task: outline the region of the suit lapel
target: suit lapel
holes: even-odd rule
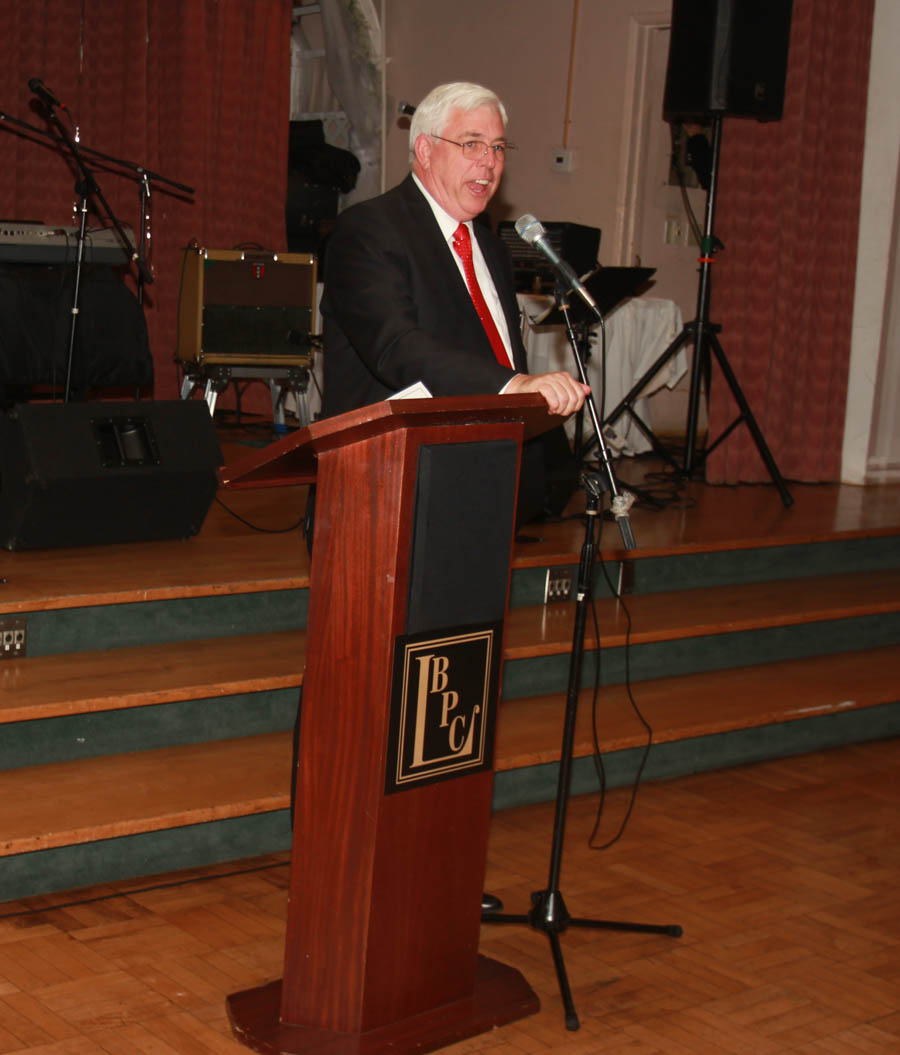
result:
[[[413,236],[407,244],[416,250],[416,263],[421,273],[428,276],[429,283],[435,283],[435,288],[444,288],[455,302],[454,307],[455,312],[465,312],[467,306],[471,307],[476,322],[481,326],[473,307],[467,287],[429,204],[418,188],[410,175],[398,186],[407,207]]]

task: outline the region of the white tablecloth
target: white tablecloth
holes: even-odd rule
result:
[[[607,340],[606,391],[601,393],[601,349],[599,324],[595,327],[590,346],[591,355],[587,365],[587,372],[601,419],[615,408],[638,380],[655,362],[682,330],[683,323],[680,308],[672,301],[655,298],[641,297],[627,300],[613,310],[605,319]],[[563,325],[543,326],[539,322],[553,307],[553,297],[519,293],[524,340],[530,372],[537,373],[561,370],[576,374],[571,348]],[[640,396],[634,402],[634,410],[649,426],[648,396],[664,385],[673,389],[688,368],[687,354],[683,346],[648,382]],[[649,442],[626,410],[604,433],[609,447],[618,454],[637,454],[650,449]],[[585,415],[585,437],[591,435],[590,419]],[[570,436],[575,426],[571,419],[567,426]]]

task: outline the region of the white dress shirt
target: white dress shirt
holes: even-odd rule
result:
[[[490,273],[486,264],[474,233],[472,221],[467,221],[466,225],[470,233],[475,273],[478,283],[504,345],[510,366],[514,368],[512,348],[505,314]],[[432,210],[450,251],[465,282],[465,275],[462,260],[453,247],[453,236],[460,222],[448,214],[427,191],[417,176],[413,172],[413,179],[425,197]]]

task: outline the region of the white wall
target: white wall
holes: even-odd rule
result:
[[[613,264],[611,243],[614,237],[630,12],[648,5],[637,0],[581,0],[573,50],[573,0],[551,3],[534,0],[457,0],[452,5],[439,0],[386,0],[387,110],[386,184],[396,183],[407,171],[407,133],[398,120],[396,105],[402,99],[416,103],[433,85],[452,80],[473,80],[493,88],[503,99],[510,113],[509,136],[519,148],[508,163],[503,184],[489,211],[495,221],[531,212],[545,220],[565,220],[602,228],[601,263]],[[564,143],[577,150],[577,169],[571,174],[553,172],[550,165],[551,152]],[[570,100],[569,123],[565,124],[567,96]],[[665,13],[670,5],[657,3]]]
[[[507,166],[503,186],[489,209],[495,222],[530,212],[545,220],[567,220],[601,228],[600,263],[623,264],[621,210],[632,103],[634,25],[665,24],[672,8],[669,0],[477,0],[383,0],[386,57],[386,113],[385,182],[392,186],[406,174],[408,135],[396,108],[400,99],[416,103],[433,85],[450,80],[474,80],[495,89],[510,109],[509,136],[520,148]],[[896,408],[900,385],[898,278],[896,221],[900,127],[900,63],[900,4],[895,0],[876,0],[869,111],[864,172],[858,274],[844,448],[844,479],[855,482],[900,477],[900,430]],[[550,166],[551,153],[562,144],[577,151],[577,169],[571,174],[555,173]],[[679,290],[658,292],[677,300],[686,319],[694,317],[693,280]]]

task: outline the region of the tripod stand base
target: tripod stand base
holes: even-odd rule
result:
[[[482,923],[507,923],[526,924],[546,934],[549,941],[564,1009],[566,1028],[571,1031],[579,1030],[580,1023],[575,1009],[559,938],[560,934],[569,927],[577,927],[663,935],[678,938],[684,933],[680,925],[661,925],[570,917],[560,890],[543,890],[531,894],[533,908],[528,914],[482,913]]]
[[[713,122],[712,158],[706,208],[704,233],[701,241],[700,274],[696,319],[686,325],[657,361],[644,374],[603,423],[613,423],[623,412],[628,411],[655,451],[685,476],[690,477],[695,467],[694,461],[701,382],[705,382],[707,395],[711,384],[711,351],[713,352],[740,412],[738,416],[706,450],[702,461],[741,422],[745,422],[786,509],[794,503],[766,441],[717,337],[721,327],[709,320],[711,276],[710,268],[717,251],[724,247],[712,232],[721,145],[721,115],[714,115]],[[634,401],[652,377],[688,341],[693,341],[694,349],[683,464],[680,468],[666,453],[648,426],[634,411]]]

